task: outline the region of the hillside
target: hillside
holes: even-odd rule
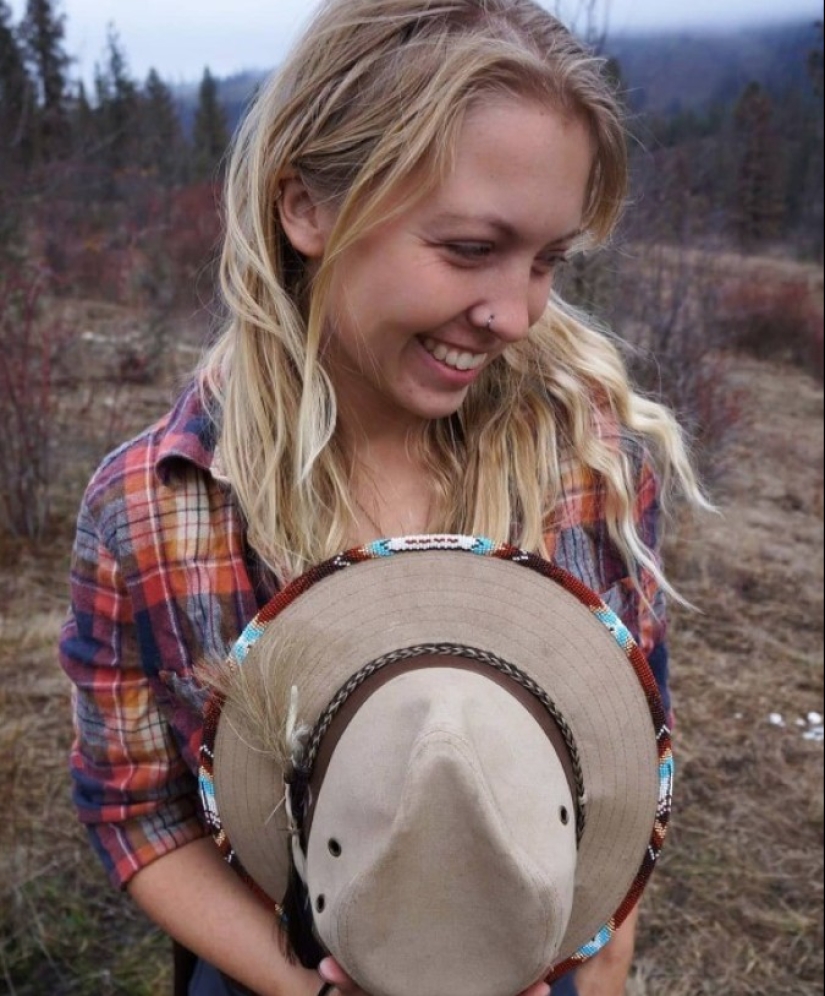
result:
[[[670,115],[734,101],[749,82],[757,81],[778,98],[795,88],[808,93],[810,89],[807,66],[810,53],[822,44],[821,28],[810,22],[794,22],[783,25],[744,28],[734,31],[692,31],[615,35],[607,39],[606,54],[619,62],[634,112]],[[250,98],[269,70],[251,70],[219,80],[219,92],[229,120],[230,128],[234,128]],[[192,121],[198,93],[197,82],[174,88],[184,122],[188,127]]]
[[[690,32],[618,36],[607,39],[607,53],[618,61],[629,91],[631,105],[635,111],[671,114],[734,101],[749,82],[756,81],[778,98],[793,90],[809,91],[808,62],[811,51],[822,45],[820,28],[810,22],[722,32]]]

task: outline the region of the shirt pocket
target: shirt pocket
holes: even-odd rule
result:
[[[639,643],[640,629],[638,592],[628,572],[627,564],[610,539],[606,526],[602,523],[586,525],[579,524],[562,530],[557,535],[553,553],[553,561],[596,593],[620,619],[630,632],[635,641]]]

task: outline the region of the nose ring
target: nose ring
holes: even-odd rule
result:
[[[492,326],[495,319],[495,314],[491,314],[486,324],[486,331],[492,331]]]

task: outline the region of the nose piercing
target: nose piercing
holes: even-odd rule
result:
[[[486,331],[492,331],[492,326],[495,319],[495,314],[491,314],[486,324]]]

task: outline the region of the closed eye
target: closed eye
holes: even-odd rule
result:
[[[450,242],[444,243],[443,248],[451,255],[465,262],[480,262],[489,258],[492,254],[494,250],[493,244],[488,242]]]
[[[569,261],[571,254],[567,251],[556,251],[544,254],[537,258],[534,264],[534,270],[539,274],[544,275],[556,272],[560,267]]]
[[[496,248],[495,243],[480,241],[456,241],[443,243],[442,247],[447,253],[461,264],[469,265],[487,262],[494,255]],[[543,276],[552,274],[563,264],[569,260],[570,250],[555,248],[538,255],[533,264],[533,269],[536,274]]]

